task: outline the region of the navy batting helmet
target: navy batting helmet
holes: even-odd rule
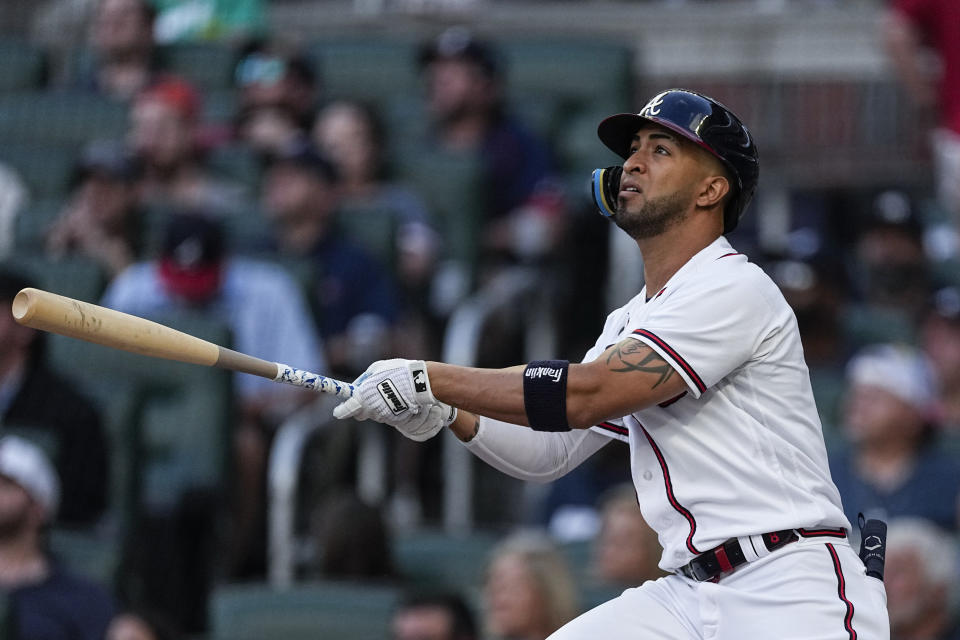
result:
[[[732,185],[734,194],[727,202],[724,213],[724,234],[734,229],[756,190],[759,174],[759,161],[757,149],[749,131],[735,114],[723,105],[711,98],[686,89],[671,89],[655,95],[638,114],[625,113],[613,115],[603,120],[598,127],[598,136],[605,145],[624,159],[628,157],[634,134],[647,121],[661,125],[694,142],[718,158],[731,173],[736,184]]]

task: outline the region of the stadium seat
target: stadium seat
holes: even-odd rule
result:
[[[66,193],[77,154],[77,147],[73,145],[42,145],[25,141],[18,142],[3,142],[0,146],[0,160],[16,170],[25,183],[32,198],[62,197]]]
[[[228,470],[229,430],[231,425],[232,397],[230,373],[217,369],[141,356],[61,336],[50,336],[48,357],[56,369],[76,378],[81,387],[104,406],[110,438],[114,487],[113,504],[122,522],[128,522],[142,510],[161,510],[169,508],[187,491],[222,489]],[[222,323],[199,315],[184,312],[159,318],[161,323],[221,345],[230,346],[230,333]],[[97,376],[84,375],[96,370]]]
[[[495,533],[479,531],[463,535],[453,535],[440,531],[418,531],[410,536],[399,536],[394,542],[394,556],[398,571],[404,579],[422,587],[451,588],[468,591],[478,588],[482,583],[485,568],[492,550],[500,538]]]
[[[397,38],[360,36],[349,38],[332,38],[315,41],[308,49],[308,53],[319,72],[324,93],[330,98],[355,98],[381,104],[393,96],[416,94],[419,88],[419,81],[416,57],[418,48],[417,41]]]
[[[47,59],[42,49],[28,42],[18,38],[9,39],[5,38],[0,41],[0,92],[39,89],[45,83],[47,72]]]
[[[64,92],[13,92],[0,94],[0,141],[48,146],[61,145],[73,145],[77,147],[93,139],[122,139],[127,128],[127,108],[125,104],[91,94]]]
[[[484,190],[485,178],[480,159],[474,155],[449,153],[411,146],[397,152],[397,176],[411,185],[425,200],[430,209],[442,238],[446,257],[463,263],[471,273],[475,267],[479,248],[478,236],[484,210]]]
[[[26,249],[17,251],[6,261],[10,268],[23,273],[32,279],[38,287],[58,294],[86,301],[97,301],[107,281],[107,274],[99,264],[88,258],[82,257],[68,257],[58,260],[49,259],[40,253]]]
[[[209,608],[210,616],[209,640],[259,640],[279,638],[286,640],[315,640],[319,638],[334,640],[381,640],[389,635],[389,619],[400,595],[395,587],[366,585],[344,582],[321,581],[299,584],[289,589],[277,590],[261,584],[227,585],[216,588],[212,594]]]
[[[232,87],[234,66],[237,54],[228,44],[214,42],[181,42],[164,46],[160,52],[161,64],[166,71],[186,79],[202,91],[220,89],[228,89]]]
[[[526,38],[507,40],[497,43],[505,58],[508,91],[524,94],[538,94],[582,107],[592,105],[598,108],[608,105],[615,110],[628,108],[632,101],[633,53],[631,47],[625,44],[563,38],[531,39]]]

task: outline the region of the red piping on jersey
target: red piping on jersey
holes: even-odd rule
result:
[[[846,532],[845,528],[809,529],[800,528],[796,530],[801,537],[818,537],[825,536],[841,538],[846,538]]]
[[[689,510],[679,503],[674,494],[668,466],[659,448],[654,441],[645,427],[641,424],[640,427],[648,441],[658,460],[663,474],[667,498],[673,508],[687,520],[690,526],[690,532],[686,540],[686,546],[689,551],[695,554],[702,553],[693,544],[692,539],[696,530],[696,522]]]
[[[619,425],[609,422],[603,422],[595,426],[614,432],[614,433],[621,435],[630,435],[627,427]]]
[[[642,329],[633,330],[633,334],[639,335],[648,338],[667,353],[687,374],[701,393],[706,390],[706,386],[700,377],[693,369],[676,351],[660,338],[648,330]]]
[[[740,255],[739,252],[733,252],[718,256],[717,260],[728,257],[738,255]]]
[[[664,408],[668,407],[681,399],[687,394],[687,391],[684,391],[676,396],[664,402],[658,404],[659,407]]]
[[[846,606],[846,613],[844,619],[844,627],[848,634],[849,640],[856,640],[859,636],[853,627],[852,622],[854,614],[854,606],[852,602],[847,599],[845,592],[845,582],[840,561],[834,546],[830,543],[826,543],[825,545],[830,553],[838,583],[838,595],[840,599]]]

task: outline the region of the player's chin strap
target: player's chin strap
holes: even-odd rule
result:
[[[594,170],[592,176],[592,195],[600,213],[606,217],[612,217],[616,210],[616,206],[622,172],[622,166],[612,166],[602,169]]]

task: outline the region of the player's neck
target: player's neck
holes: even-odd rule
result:
[[[642,254],[644,262],[644,278],[648,292],[656,292],[663,288],[674,274],[695,255],[715,241],[718,236],[717,231],[705,226],[693,226],[685,224],[670,228],[662,234],[654,237],[637,239],[637,244]]]

